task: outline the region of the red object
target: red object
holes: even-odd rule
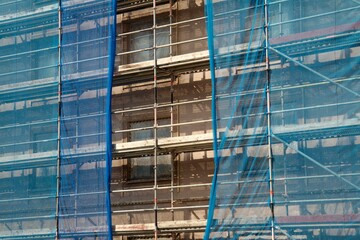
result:
[[[299,41],[301,40],[313,38],[325,36],[329,36],[350,31],[354,31],[360,29],[360,22],[356,22],[351,24],[346,24],[332,27],[319,29],[317,30],[298,33],[276,38],[274,38],[270,39],[270,43],[273,44],[278,44],[288,42]]]
[[[277,217],[275,222],[288,224],[291,223],[334,223],[355,222],[360,222],[360,214],[348,214],[344,215],[313,215],[293,216],[285,216]]]

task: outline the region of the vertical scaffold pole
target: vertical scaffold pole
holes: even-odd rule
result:
[[[157,129],[158,131],[157,110],[158,101],[157,97],[158,93],[157,92],[157,57],[156,38],[157,40],[156,33],[156,0],[153,0],[153,52],[154,56],[153,57],[154,61],[153,70],[154,103],[154,130],[153,128],[154,134],[154,154],[153,161],[154,167],[153,165],[154,179],[154,233],[154,239],[157,240],[158,238],[158,216],[157,195],[157,157],[158,153],[157,152],[158,148]]]
[[[174,137],[174,126],[173,128],[174,120],[174,105],[173,107],[174,99],[174,85],[173,87],[174,82],[174,78],[175,78],[173,73],[171,73],[170,80],[170,100],[171,104],[170,111],[170,126],[171,124],[170,131],[170,138]],[[174,162],[175,154],[172,150],[171,155],[171,187],[170,191],[171,209],[171,216],[172,216],[171,220],[174,221],[174,191]],[[173,1],[174,0],[170,0],[169,3],[169,25],[170,23],[169,30],[169,45],[170,43],[169,52],[169,56],[171,57],[173,56],[172,43],[172,33],[173,13],[172,9]],[[172,239],[175,239],[175,234],[172,234]]]
[[[266,70],[267,84],[266,88],[267,110],[267,130],[268,150],[268,154],[269,176],[269,196],[270,200],[271,220],[271,240],[275,240],[275,234],[274,199],[274,191],[273,168],[273,157],[272,153],[271,130],[271,116],[270,95],[271,91],[270,86],[271,73],[269,55],[269,9],[268,0],[264,0],[264,19],[265,41],[265,58]]]
[[[172,31],[173,15],[172,7],[173,3],[173,0],[170,0],[169,3],[169,25],[170,23],[169,30],[169,45],[170,43],[169,50],[169,55],[170,57],[173,56],[172,38]]]
[[[174,78],[175,78],[173,73],[171,73],[170,82],[171,80],[170,95],[170,100],[171,104],[170,111],[170,126],[171,124],[170,131],[170,136],[171,138],[174,137],[174,126],[173,128],[174,120],[174,105],[173,107],[174,99],[174,85],[173,87],[174,82]],[[171,153],[171,187],[170,191],[171,205],[171,209],[172,221],[174,221],[175,220],[174,215],[174,171],[175,170],[174,165],[175,159],[174,159],[176,155],[175,154],[173,150]],[[173,240],[174,238],[174,233],[173,235]]]
[[[60,182],[61,178],[60,174],[61,148],[60,150],[61,144],[61,139],[60,141],[61,133],[61,52],[62,30],[62,19],[61,0],[59,0],[58,3],[58,94],[58,105],[57,128],[57,154],[56,185],[57,183],[56,192],[56,203],[55,216],[56,226],[55,240],[59,239],[59,208]]]

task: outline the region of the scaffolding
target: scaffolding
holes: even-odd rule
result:
[[[134,239],[146,237],[181,239],[187,238],[202,239],[205,225],[212,239],[237,238],[251,239],[255,236],[272,239],[313,239],[317,237],[357,239],[359,226],[358,205],[358,145],[359,123],[358,91],[359,23],[357,15],[360,5],[355,1],[342,2],[334,1],[235,1],[207,1],[215,11],[211,20],[200,10],[206,6],[204,1],[181,1],[121,1],[118,5],[118,17],[117,70],[114,74],[113,109],[114,164],[112,186],[113,221],[116,236]],[[214,44],[212,57],[207,50],[206,20],[214,32],[209,42]],[[211,87],[211,60],[215,63],[212,69],[216,80]],[[213,136],[218,149],[214,167]],[[209,199],[209,189],[215,186],[218,191]],[[211,108],[218,110],[218,115],[211,117]],[[212,120],[217,121],[217,131],[213,131]],[[338,70],[348,65],[352,66],[343,72]],[[313,155],[317,148],[322,155]],[[324,187],[329,180],[334,185]],[[329,67],[338,73],[327,72]],[[216,175],[215,183],[210,181]],[[338,160],[332,159],[334,153]]]
[[[201,239],[205,228],[211,177],[213,171],[211,117],[211,89],[204,10],[204,3],[200,1],[148,1],[138,2],[124,1],[119,3],[118,15],[117,70],[114,74],[113,105],[113,137],[114,151],[112,189],[112,205],[114,232],[118,237],[132,237],[175,238],[190,236]]]
[[[105,0],[97,1],[40,0],[26,1],[19,0],[13,1],[5,0],[0,2],[0,129],[1,133],[0,154],[0,239],[65,239],[94,238],[111,239],[112,230],[111,226],[109,182],[111,166],[111,113],[110,109],[111,85],[114,61],[111,42],[115,33],[115,24],[116,1]]]
[[[204,239],[226,239],[358,239],[360,232],[359,199],[359,141],[360,127],[359,114],[360,2],[356,0],[341,1],[337,0],[211,0],[118,0],[115,68],[113,73],[112,98],[112,141],[105,137],[110,135],[109,108],[112,52],[111,45],[114,1],[52,0],[15,1],[4,0],[0,5],[0,238],[7,239],[31,238],[36,239],[112,238],[117,239]],[[107,186],[110,175],[109,150],[112,150],[112,168],[111,189]],[[109,194],[111,190],[111,218]]]
[[[57,143],[58,77],[58,1],[1,1],[0,6],[0,74],[1,78],[0,85],[1,92],[0,113],[0,192],[0,238],[5,239],[32,236],[39,239],[51,238],[55,236],[56,188]]]
[[[213,181],[205,239],[221,239],[226,238],[243,239],[355,239],[359,237],[359,192],[358,169],[359,99],[359,4],[355,1],[231,1],[207,1],[210,62],[213,75],[214,131],[221,135],[215,143],[215,176]],[[220,100],[217,95],[232,94],[232,100]],[[243,49],[243,55],[236,52]],[[224,182],[234,184],[225,186]]]

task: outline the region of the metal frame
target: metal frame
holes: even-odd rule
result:
[[[175,179],[175,160],[179,152],[209,150],[210,143],[196,145],[196,141],[194,137],[192,148],[181,148],[181,142],[173,143],[170,150],[172,157],[170,182],[163,184],[157,177],[158,157],[164,150],[158,140],[158,131],[162,128],[170,128],[171,138],[176,138],[176,127],[192,125],[198,125],[211,122],[211,119],[186,122],[180,122],[175,119],[176,107],[197,104],[208,103],[212,100],[210,96],[200,99],[178,102],[174,100],[173,88],[176,81],[177,74],[200,71],[207,71],[208,59],[202,59],[201,65],[195,65],[193,61],[187,61],[176,63],[171,63],[167,69],[163,69],[157,57],[157,50],[163,48],[170,48],[169,57],[174,57],[176,52],[173,50],[179,45],[208,39],[203,37],[182,41],[175,40],[173,28],[186,24],[206,20],[206,16],[180,21],[175,20],[173,7],[176,1],[171,0],[167,1],[169,5],[169,24],[157,26],[157,9],[164,1],[151,0],[147,2],[152,3],[153,27],[124,33],[118,35],[118,40],[125,36],[146,31],[152,31],[153,37],[153,47],[119,53],[116,56],[121,56],[144,51],[153,51],[154,57],[151,69],[141,69],[128,75],[137,79],[142,71],[151,73],[154,94],[154,105],[128,109],[114,109],[112,114],[120,114],[153,110],[154,122],[154,127],[120,130],[114,131],[114,134],[145,130],[154,130],[153,144],[150,150],[143,149],[135,154],[148,154],[154,157],[154,183],[152,187],[112,190],[113,195],[134,192],[150,192],[155,195],[152,204],[153,208],[141,208],[132,210],[126,209],[113,211],[113,215],[134,212],[154,212],[154,230],[150,232],[157,238],[161,234],[158,230],[159,226],[158,211],[171,212],[174,221],[174,211],[189,209],[207,209],[208,205],[198,203],[188,206],[178,206],[173,202],[177,199],[175,193],[181,189],[209,188],[212,183],[192,184],[182,184]],[[294,150],[313,163],[326,170],[328,174],[313,176],[276,178],[270,174],[269,183],[271,187],[277,181],[288,181],[304,179],[335,177],[359,191],[360,187],[345,178],[349,176],[358,176],[359,173],[339,175],[298,149],[295,148],[283,138],[281,134],[272,134],[271,115],[284,113],[292,111],[301,111],[332,106],[340,106],[340,104],[327,104],[289,109],[283,109],[270,112],[270,95],[283,90],[294,88],[300,88],[305,89],[310,86],[332,84],[359,98],[360,94],[341,84],[347,81],[358,81],[357,77],[346,79],[332,79],[303,64],[296,58],[296,54],[292,55],[282,49],[286,47],[295,49],[303,43],[300,41],[273,47],[269,46],[270,41],[268,34],[268,6],[287,2],[289,0],[281,0],[269,3],[265,0],[265,20],[264,25],[255,29],[261,30],[264,26],[266,37],[266,61],[262,67],[267,73],[268,83],[266,91],[267,97],[267,112],[263,114],[268,118],[267,124],[268,132],[267,136],[269,173],[272,173],[272,157],[271,145],[280,144]],[[317,83],[307,83],[297,86],[282,86],[270,88],[270,64],[269,51],[276,53],[280,58],[284,58],[322,78],[325,82]],[[171,84],[171,99],[169,103],[159,103],[157,98],[159,85],[163,79]],[[156,32],[162,28],[170,28],[169,44],[156,45]],[[159,125],[158,120],[159,109],[169,108],[171,120],[170,124]],[[36,68],[4,74],[0,74],[2,76],[23,72],[23,73],[46,68],[58,68],[59,74],[59,92],[61,92],[61,62],[57,65]],[[157,196],[159,191],[169,191],[169,207],[158,206]],[[304,17],[288,21],[282,21],[271,24],[273,26],[281,26],[282,24],[325,16],[334,12]],[[55,217],[58,225],[59,210],[58,206],[60,173],[57,172],[56,213]],[[254,93],[233,93],[226,95],[218,96],[218,98],[229,99]],[[286,236],[286,230],[274,224],[274,217],[272,217],[272,239],[274,239],[275,231],[282,231]],[[334,38],[344,35],[349,36],[359,36],[359,30],[347,33],[333,35]],[[32,123],[32,125],[53,122],[57,122],[59,127],[60,118]],[[21,54],[36,53],[57,48],[53,47],[31,51]],[[328,40],[327,38],[310,39],[306,41],[315,43]],[[47,141],[58,141],[58,149],[60,149],[60,131],[58,128],[58,138]],[[224,34],[234,34],[249,31],[249,28]],[[359,104],[358,100],[341,103],[347,105]],[[14,146],[45,141],[33,141],[14,144]],[[274,203],[273,196],[273,190],[269,190],[272,208]],[[315,203],[323,200],[310,199],[302,202]],[[286,201],[287,205],[298,204],[298,200]],[[330,202],[341,202],[345,199],[326,199]],[[32,199],[37,199],[37,196],[32,198],[15,199],[11,201],[20,201]],[[61,38],[60,36],[58,49],[59,57],[61,54]],[[59,117],[61,112],[61,100],[60,95],[58,100],[59,108]],[[344,12],[360,8],[356,7],[340,10]],[[237,12],[249,10],[251,8],[245,8],[232,11]],[[19,127],[19,125],[0,127],[1,128],[12,128]],[[323,138],[329,137],[331,129],[327,129],[328,135],[324,134]],[[58,24],[58,30],[61,34],[61,20]],[[6,57],[14,56],[14,54],[1,56],[0,60]],[[239,181],[223,184],[238,184],[243,182]],[[241,57],[245,52],[234,52]],[[57,165],[59,172],[60,166],[59,155]],[[21,86],[21,89],[32,88],[27,86]],[[348,129],[358,129],[359,126],[354,126]],[[107,39],[97,39],[92,41],[104,41]],[[30,159],[21,164],[29,164]],[[61,16],[60,6],[57,13]],[[359,3],[359,0],[351,0],[355,3]],[[66,64],[74,64],[80,62],[78,61]],[[51,196],[45,196],[40,198],[51,198]],[[30,164],[41,164],[36,161]],[[45,220],[51,216],[43,216]],[[247,116],[242,115],[237,117],[242,118]],[[180,228],[174,231],[184,231]],[[83,41],[75,44],[87,43]],[[162,73],[167,72],[164,78]],[[55,236],[58,240],[58,231]],[[359,200],[355,198],[348,201]],[[78,138],[86,136],[75,136]],[[120,84],[127,84],[127,81]],[[8,219],[1,219],[2,222]],[[8,200],[0,200],[3,202]],[[143,231],[139,230],[139,234]]]
[[[58,47],[58,52],[59,56],[58,63],[58,79],[59,77],[58,84],[58,120],[57,118],[58,131],[57,136],[58,134],[57,143],[58,154],[57,157],[57,163],[56,192],[56,210],[55,214],[56,222],[56,232],[55,239],[59,239],[59,213],[60,205],[59,207],[60,201],[59,203],[60,190],[61,174],[60,170],[61,164],[61,117],[62,113],[61,104],[61,94],[62,90],[61,79],[61,72],[62,70],[61,63],[62,45],[61,47],[62,37],[62,17],[61,0],[59,0],[58,3],[59,4],[58,9],[59,28]]]
[[[331,79],[318,73],[306,66],[307,69],[326,81],[318,83],[307,83],[297,86],[277,86],[270,89],[270,61],[269,59],[270,51],[276,52],[279,56],[288,60],[302,67],[304,66],[301,62],[297,61],[294,57],[282,52],[281,43],[278,51],[277,47],[270,47],[271,40],[268,35],[268,6],[288,2],[288,0],[282,0],[269,3],[265,0],[265,19],[264,26],[257,28],[259,30],[264,27],[266,38],[265,44],[266,60],[263,67],[268,76],[267,95],[267,111],[265,114],[268,120],[267,125],[268,131],[267,138],[269,166],[270,178],[269,177],[270,189],[270,200],[273,199],[274,193],[271,186],[278,181],[284,181],[283,178],[272,177],[272,145],[281,143],[290,148],[292,146],[283,141],[281,133],[278,137],[272,133],[271,115],[275,113],[279,114],[291,111],[302,111],[305,109],[312,109],[329,107],[329,104],[299,108],[270,111],[270,94],[288,89],[297,88],[305,88],[325,84],[333,84],[345,90],[354,95],[359,96],[359,94],[341,84],[346,81],[355,81],[359,78],[345,79]],[[181,185],[176,185],[172,175],[169,185],[160,185],[154,184],[153,188],[143,187],[145,188],[123,189],[113,190],[113,194],[121,194],[142,191],[155,192],[161,190],[169,190],[170,195],[169,202],[169,207],[157,207],[153,209],[142,208],[130,210],[125,209],[121,210],[114,210],[113,214],[121,214],[133,212],[144,212],[156,210],[159,211],[172,211],[189,208],[194,209],[208,208],[204,205],[177,207],[173,204],[174,198],[174,192],[178,189],[190,189],[198,187],[210,187],[212,183]],[[156,118],[155,111],[161,108],[168,108],[172,116],[175,107],[208,102],[212,101],[210,96],[209,96],[204,99],[199,99],[182,102],[174,102],[172,98],[170,103],[160,104],[155,102],[154,107],[150,106],[145,106],[126,109],[114,109],[113,114],[123,114],[137,112],[154,109],[154,118]],[[199,124],[212,121],[210,118],[202,121],[178,122],[171,120],[171,124],[161,125],[156,125],[153,127],[117,130],[113,133],[123,133],[135,131],[149,130],[153,129],[154,132],[161,128],[169,128],[171,132],[171,138],[175,137],[173,134],[175,127],[180,126]],[[170,27],[170,34],[172,28],[181,24],[199,21],[206,20],[206,17],[195,18],[179,22],[172,22],[172,9],[170,4],[170,24],[157,26],[155,23],[157,19],[153,19],[154,23],[153,27],[130,32],[126,32],[118,35],[119,39],[124,36],[146,31],[155,31],[161,28]],[[158,45],[154,44],[152,47],[119,53],[117,55],[122,56],[134,53],[151,50],[156,52],[156,49],[167,47],[171,48],[181,44],[198,41],[205,40],[205,37],[180,42],[172,41],[171,35],[169,44]],[[178,71],[178,65],[185,72],[197,71],[198,67],[193,65],[191,61],[187,61],[166,69],[170,73],[165,77],[161,77],[172,84],[174,71]],[[294,238],[286,230],[275,224],[274,215],[272,218],[272,239],[275,239],[275,232],[281,232],[291,239]],[[287,21],[282,21],[270,25],[277,25],[282,26],[282,24],[325,16],[332,13],[320,14]],[[225,99],[235,98],[240,95],[252,94],[254,93],[239,93],[220,96]],[[138,73],[146,72],[146,69],[141,69],[140,63],[138,71],[129,72],[129,76],[133,76],[136,78]],[[343,175],[334,175],[332,171],[329,175],[316,176],[322,178],[333,176],[346,181]],[[162,66],[158,64],[158,60],[155,54],[154,69],[161,71]],[[302,41],[291,43],[293,50],[302,45]],[[161,76],[157,70],[154,76],[154,82],[158,81]],[[316,39],[305,40],[308,42],[313,42],[326,40],[326,38],[320,38]],[[225,34],[235,34],[241,32],[249,31],[251,29],[245,29]],[[302,177],[296,178],[287,176],[286,181],[303,179]],[[156,148],[162,148],[155,137],[154,142]],[[145,154],[148,152],[145,146],[138,154]],[[350,101],[342,105],[357,104],[359,101]],[[343,12],[353,10],[359,7],[355,7],[341,10]],[[245,11],[251,8],[245,8],[232,11],[233,12]],[[172,155],[176,155],[176,142],[172,151]],[[299,204],[295,201],[287,201],[287,204]],[[200,151],[204,149],[202,144],[196,149]],[[343,201],[340,199],[329,199],[329,201]],[[159,151],[154,150],[154,156],[158,155]],[[308,179],[314,178],[314,176],[304,176]],[[272,211],[273,212],[274,201],[272,200]],[[239,52],[238,55],[245,54],[244,52]],[[135,234],[141,234],[141,229]],[[272,63],[278,61],[273,58]],[[124,81],[122,84],[126,85],[128,82]],[[309,202],[316,202],[316,200],[309,200]],[[348,34],[357,34],[356,31]],[[155,225],[159,224],[156,219]],[[248,116],[237,116],[241,118]],[[170,56],[173,56],[171,49]],[[154,83],[154,88],[158,87]],[[277,64],[281,65],[280,60]],[[126,154],[120,157],[126,157]],[[337,34],[332,37],[336,38]],[[178,144],[180,149],[181,143]],[[227,183],[230,184],[238,184],[236,183]],[[309,49],[309,53],[313,50]],[[179,150],[180,152],[185,150]]]

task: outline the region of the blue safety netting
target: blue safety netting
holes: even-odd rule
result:
[[[59,214],[59,237],[65,239],[112,239],[109,185],[111,168],[111,89],[114,58],[116,0],[106,0],[84,1],[64,0],[61,4],[62,13],[61,18],[62,30],[61,53],[61,135],[60,146],[61,152]]]
[[[332,0],[313,1],[277,0],[214,1],[208,0],[206,4],[210,59],[213,88],[213,116],[215,168],[205,239],[271,239],[273,231],[275,239],[360,239],[360,181],[359,148],[360,132],[360,67],[360,2]],[[265,67],[268,53],[269,70]],[[268,27],[269,36],[265,36]]]
[[[111,89],[115,47],[115,24],[116,0],[99,1],[49,0],[14,1],[4,0],[0,2],[0,238],[7,239],[29,238],[34,239],[52,239],[56,237],[64,239],[112,239],[109,185],[111,168]],[[61,14],[59,14],[59,2],[61,2]]]
[[[31,238],[36,239],[54,239],[56,230],[56,191],[57,137],[58,95],[58,1],[51,0],[43,1],[24,1],[2,0],[0,4],[0,239],[9,239]]]

